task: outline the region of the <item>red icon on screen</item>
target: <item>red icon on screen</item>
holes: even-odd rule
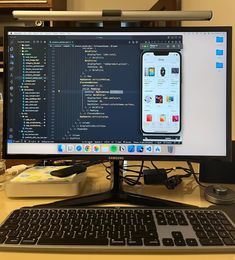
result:
[[[172,118],[172,122],[179,122],[179,116],[177,115],[173,115]]]
[[[152,114],[147,114],[146,119],[147,122],[152,122]]]

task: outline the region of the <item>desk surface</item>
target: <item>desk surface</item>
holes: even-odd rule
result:
[[[7,260],[11,260],[16,259],[21,260],[36,260],[40,259],[47,260],[47,259],[54,260],[54,259],[59,260],[64,259],[68,260],[79,259],[79,255],[83,260],[95,258],[105,260],[124,258],[129,260],[133,259],[137,260],[145,258],[146,259],[152,259],[156,260],[159,259],[163,260],[170,259],[179,259],[184,260],[188,259],[192,260],[200,258],[209,260],[211,259],[215,260],[219,259],[228,260],[235,260],[235,254],[193,254],[185,254],[181,255],[173,254],[123,254],[102,254],[94,252],[90,254],[76,254],[36,253],[0,252],[0,259]],[[202,207],[209,207],[211,204],[204,200],[203,191],[198,185],[192,177],[185,179],[175,190],[169,190],[165,187],[161,185],[140,185],[133,187],[129,186],[125,186],[125,190],[135,193],[147,195],[169,200],[177,201],[183,203],[195,205]],[[17,208],[47,203],[58,200],[58,198],[34,198],[12,199],[7,198],[4,191],[0,191],[0,223],[4,220],[10,212]],[[110,183],[105,177],[106,175],[103,165],[97,165],[89,168],[86,181],[90,185],[84,185],[83,194],[89,194],[104,191],[109,189]],[[235,185],[229,187],[235,189]],[[177,166],[175,162],[173,166]]]

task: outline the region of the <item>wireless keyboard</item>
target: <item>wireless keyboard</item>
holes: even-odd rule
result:
[[[224,212],[215,210],[201,209],[174,209],[114,207],[88,208],[22,208],[14,211],[10,215],[0,227],[0,250],[47,251],[80,252],[95,250],[93,252],[104,251],[122,251],[137,252],[137,251],[174,253],[181,252],[235,252],[235,225]]]

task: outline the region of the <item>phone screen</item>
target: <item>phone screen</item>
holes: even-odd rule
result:
[[[181,54],[176,51],[168,51],[164,52],[150,51],[142,54],[142,81],[141,85],[142,101],[142,107],[141,116],[142,130],[144,133],[155,134],[168,134],[166,133],[175,134],[180,132],[181,124],[181,58]]]

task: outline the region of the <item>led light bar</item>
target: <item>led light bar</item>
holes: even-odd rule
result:
[[[145,21],[168,20],[192,21],[205,20],[210,20],[212,17],[212,11],[128,11],[114,10],[92,11],[47,11],[17,10],[12,11],[13,17],[19,20],[26,21],[33,21],[37,20],[50,21],[108,21]]]

